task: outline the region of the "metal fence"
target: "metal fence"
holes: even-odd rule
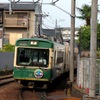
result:
[[[8,69],[12,70],[13,69],[13,65],[14,53],[12,52],[0,52],[0,70],[10,70]]]

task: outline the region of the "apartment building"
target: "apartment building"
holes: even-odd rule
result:
[[[24,38],[25,36],[25,38],[29,37],[33,37],[35,34],[36,29],[35,25],[36,26],[39,20],[40,23],[40,18],[41,20],[40,16],[35,15],[38,13],[41,13],[41,6],[38,4],[33,3],[35,2],[20,2],[18,3],[12,3],[10,7],[10,3],[0,3],[0,45],[5,44],[9,44],[7,43],[14,45],[16,40],[20,38]]]
[[[69,27],[65,27],[67,28],[62,28],[61,31],[62,37],[64,41],[70,41],[71,37],[71,28]],[[73,35],[75,35],[74,39],[77,40],[79,39],[79,35],[78,31],[79,33],[79,28],[75,28],[75,34]]]

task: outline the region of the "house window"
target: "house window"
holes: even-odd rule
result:
[[[24,26],[28,26],[27,25],[28,20],[26,16],[25,15],[22,21],[22,25]]]
[[[8,44],[9,42],[9,34],[4,34],[4,38],[3,36],[4,42],[3,40],[4,44]]]
[[[3,22],[2,15],[3,17],[1,10],[0,13],[0,24],[4,23]]]
[[[0,38],[2,38],[2,31],[0,31]]]
[[[18,14],[18,19],[22,20],[20,21],[22,25],[23,26],[27,26],[28,23],[28,19],[27,14],[23,13],[25,14]]]

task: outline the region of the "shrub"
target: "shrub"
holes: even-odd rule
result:
[[[14,50],[15,46],[10,44],[5,44],[2,49],[1,51],[0,49],[0,52],[14,52]]]
[[[97,58],[100,58],[100,51],[98,51],[96,52]]]

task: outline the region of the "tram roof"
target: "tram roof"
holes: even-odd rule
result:
[[[47,39],[41,38],[21,38],[16,41],[22,41],[20,40],[25,41],[30,41],[34,40],[39,41],[49,42],[53,43],[53,42]]]
[[[37,38],[33,37],[35,38],[21,38],[16,41],[16,46],[17,44],[17,42],[20,41],[39,41],[46,42],[51,44],[55,44],[58,45],[56,44],[63,45],[63,44],[58,43],[54,41],[42,38]]]

